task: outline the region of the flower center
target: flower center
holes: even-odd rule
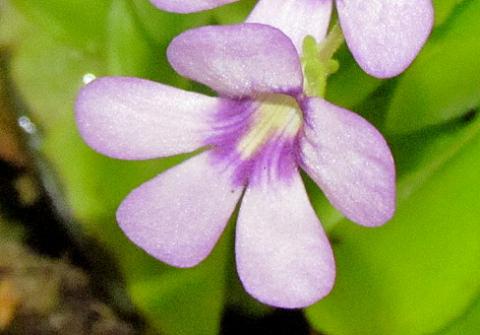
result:
[[[280,178],[289,179],[295,171],[297,162],[297,136],[303,124],[303,114],[295,99],[287,95],[275,94],[263,94],[252,99],[236,100],[225,99],[214,118],[210,135],[206,140],[206,144],[212,148],[211,153],[213,161],[233,171],[233,182],[237,185],[242,185]]]
[[[251,120],[250,126],[238,142],[236,148],[242,159],[248,159],[252,157],[269,142],[275,140],[287,140],[295,138],[303,122],[302,113],[295,99],[287,95],[273,94],[259,96],[255,101],[256,105]]]

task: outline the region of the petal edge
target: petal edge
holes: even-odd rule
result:
[[[288,36],[296,47],[299,54],[302,55],[303,41],[307,35],[311,35],[320,43],[326,35],[330,20],[332,8],[332,0],[260,0],[257,4],[252,12],[247,19],[247,22],[266,24],[278,28]]]
[[[238,1],[239,0],[176,0],[150,0],[152,4],[161,9],[169,12],[180,13],[186,14],[215,8],[221,6]]]
[[[401,73],[410,65],[425,43],[432,29],[434,20],[432,0],[371,0],[367,1],[361,0],[337,0],[337,8],[342,28],[347,43],[353,55],[364,71],[378,78],[387,78],[395,76]]]
[[[117,220],[122,230],[134,243],[159,260],[176,267],[193,267],[203,260],[209,255],[224,229],[242,193],[242,188],[233,186],[231,180],[231,175],[225,171],[221,171],[211,164],[209,152],[205,152],[163,173],[131,192],[122,203],[117,211]]]
[[[370,124],[358,115],[320,99],[312,98],[307,101],[306,120],[303,136],[300,140],[302,167],[319,186],[333,205],[352,221],[365,226],[379,226],[390,220],[394,213],[396,204],[395,177],[395,169],[393,157],[383,136]]]
[[[285,308],[301,308],[311,305],[326,296],[332,289],[335,279],[335,267],[333,253],[323,229],[310,204],[298,170],[292,179],[272,183],[266,182],[250,186],[245,193],[241,206],[237,224],[236,243],[236,257],[238,273],[246,290],[259,301],[273,306]]]
[[[303,76],[299,56],[293,44],[285,34],[276,28],[261,24],[248,23],[228,26],[207,26],[186,31],[175,38],[167,49],[167,56],[172,66],[177,72],[186,77],[206,85],[217,91],[220,95],[236,98],[240,98],[252,96],[258,93],[274,93],[297,94],[301,92],[303,84]]]
[[[126,77],[102,77],[83,87],[78,95],[75,107],[77,126],[84,140],[97,151],[110,157],[131,160],[150,159],[194,151],[204,145],[204,140],[210,129],[210,120],[213,114],[221,105],[218,99],[178,89],[143,79]]]

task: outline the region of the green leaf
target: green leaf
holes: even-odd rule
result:
[[[18,43],[21,37],[25,35],[28,25],[23,16],[12,6],[10,2],[6,1],[0,1],[0,47],[10,46]]]
[[[256,0],[243,0],[240,2],[236,2],[228,5],[222,6],[216,9],[212,12],[218,24],[224,25],[229,24],[238,23],[242,23],[248,17],[249,13],[253,10]]]
[[[107,60],[108,72],[113,75],[135,76],[142,77],[150,77],[153,70],[155,55],[153,50],[153,46],[150,42],[147,35],[143,32],[135,14],[132,3],[121,0],[113,0],[111,8],[108,17],[107,40]]]
[[[205,25],[212,21],[212,15],[210,11],[185,15],[169,13],[160,10],[152,5],[149,1],[139,0],[134,0],[133,3],[123,4],[123,7],[128,7],[128,20],[133,22],[126,22],[125,18],[122,19],[124,28],[128,25],[132,26],[132,30],[128,37],[116,36],[110,28],[110,45],[114,44],[119,47],[115,52],[111,49],[111,58],[115,59],[118,63],[126,63],[135,62],[134,66],[125,66],[125,70],[129,68],[137,71],[136,76],[145,77],[180,88],[187,89],[191,88],[191,83],[186,78],[182,77],[172,70],[166,56],[166,49],[173,38],[188,29],[200,25]],[[129,50],[130,46],[136,44],[136,36],[137,34],[141,41],[136,50]],[[141,68],[137,62],[143,60],[150,62],[148,67]],[[116,20],[115,16],[112,14],[111,19]],[[146,47],[147,41],[149,50]]]
[[[77,93],[83,84],[83,77],[90,73],[101,75],[107,73],[102,62],[86,53],[58,43],[46,34],[39,32],[24,40],[17,52],[13,55],[12,72],[16,85],[29,108],[30,116],[42,131],[39,150],[46,156],[56,171],[65,190],[68,202],[77,218],[81,220],[92,231],[106,229],[101,220],[110,220],[122,198],[133,188],[181,159],[141,162],[129,162],[110,159],[96,153],[83,142],[78,133],[74,120],[73,107]]]
[[[328,81],[327,100],[328,100],[346,108],[353,108],[361,103],[378,88],[384,81],[367,75],[358,65],[346,47],[345,46],[334,56],[339,59],[340,66],[340,70],[331,76]],[[455,7],[466,0],[434,0],[435,10],[435,25],[443,24],[451,14]]]
[[[448,18],[456,6],[465,1],[466,0],[434,0],[433,3],[434,3],[435,15],[435,26],[437,26],[443,24]]]
[[[386,125],[389,132],[394,133],[403,133],[446,122],[465,113],[480,102],[480,38],[480,22],[478,14],[480,10],[480,2],[475,0],[468,0],[458,6],[447,23],[435,31],[427,45],[414,64],[405,73],[400,79],[388,112]]]
[[[140,21],[145,31],[149,36],[154,41],[165,48],[174,37],[186,30],[197,26],[206,25],[213,22],[212,11],[206,11],[187,15],[170,13],[160,10],[152,5],[149,1],[141,0],[133,0],[133,4],[135,8]]]
[[[126,238],[116,223],[115,212],[121,201],[132,189],[186,158],[182,156],[159,160],[130,162],[111,159],[96,153],[83,142],[76,129],[73,112],[73,106],[77,92],[83,84],[82,80],[85,74],[91,73],[101,76],[109,73],[103,61],[79,50],[59,43],[43,32],[36,32],[24,41],[13,57],[12,67],[14,80],[31,113],[32,118],[41,130],[39,150],[47,159],[62,185],[69,208],[90,235],[95,237],[106,246],[118,261],[133,299],[153,323],[167,335],[194,334],[197,328],[204,334],[217,334],[223,303],[225,273],[224,268],[226,246],[218,246],[213,256],[196,270],[172,270],[137,247]],[[144,66],[128,65],[120,71],[142,71]],[[112,291],[117,290],[116,283],[111,283]],[[119,22],[131,22],[127,16]],[[147,64],[144,59],[139,59],[139,64]],[[175,301],[175,311],[171,308]]]
[[[104,37],[106,18],[110,2],[110,0],[46,0],[42,1],[20,0],[11,0],[14,5],[30,20],[42,28],[56,38],[66,43],[84,48],[90,51],[96,51],[102,44]]]
[[[480,328],[480,295],[478,295],[476,300],[467,310],[464,314],[449,325],[441,331],[436,334],[439,335],[477,335]]]
[[[432,333],[439,330],[461,314],[478,294],[480,285],[477,279],[480,275],[480,227],[478,220],[480,209],[478,205],[480,177],[480,118],[467,126],[463,124],[427,133],[421,133],[397,139],[394,146],[397,163],[401,176],[398,188],[398,210],[393,220],[381,228],[367,229],[344,220],[333,229],[331,234],[337,263],[337,283],[330,296],[307,310],[307,315],[313,326],[320,331],[330,334],[370,334],[408,335]]]
[[[362,102],[380,86],[382,81],[366,74],[357,64],[346,47],[344,45],[335,56],[340,65],[339,70],[330,77],[329,76],[326,94],[326,99],[340,106],[347,108],[352,108]]]
[[[33,114],[35,121],[39,123],[48,135],[52,127],[57,127],[67,116],[73,121],[72,107],[77,91],[83,84],[83,75],[90,73],[100,75],[104,73],[102,61],[82,51],[59,43],[48,35],[40,31],[33,31],[26,37],[12,55],[12,75],[22,96]]]
[[[220,323],[225,297],[227,255],[231,250],[232,229],[227,229],[222,238],[215,248],[213,253],[200,265],[191,269],[170,269],[161,276],[156,277],[152,276],[146,281],[138,281],[131,288],[132,295],[137,303],[143,310],[148,318],[162,334],[173,335],[212,335],[219,334]]]

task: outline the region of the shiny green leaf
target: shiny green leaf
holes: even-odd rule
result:
[[[424,50],[413,64],[400,79],[389,109],[387,117],[387,130],[392,133],[403,133],[446,122],[465,113],[480,102],[480,38],[480,22],[478,14],[480,10],[480,1],[471,0],[462,2],[445,24],[435,31]]]
[[[82,80],[85,74],[91,73],[99,75],[108,73],[103,62],[79,51],[58,43],[43,33],[37,33],[26,39],[14,56],[12,65],[15,82],[31,113],[33,119],[41,130],[39,150],[48,160],[62,184],[65,195],[75,218],[79,220],[88,233],[102,242],[118,261],[133,299],[151,321],[167,335],[196,334],[217,334],[222,310],[225,279],[224,265],[226,248],[218,245],[217,252],[205,264],[191,271],[177,270],[167,270],[167,266],[145,253],[128,240],[119,229],[115,219],[115,211],[122,199],[134,188],[185,158],[185,156],[150,161],[132,162],[111,159],[96,153],[83,142],[76,129],[73,112],[73,105],[77,92],[83,84]],[[139,66],[126,67],[132,72],[143,69],[144,59],[139,59]],[[171,309],[174,301],[176,309]],[[178,310],[186,312],[179,315]],[[112,291],[117,288],[112,284]]]
[[[478,295],[476,300],[472,304],[465,312],[465,313],[456,319],[444,329],[437,333],[436,335],[477,335],[480,328],[480,295]]]
[[[52,36],[66,43],[84,48],[90,51],[95,51],[103,44],[107,12],[109,8],[110,0],[34,0],[11,0],[14,5],[30,20]]]
[[[226,272],[226,256],[231,250],[231,229],[228,229],[209,257],[197,267],[190,269],[170,269],[160,277],[150,276],[149,280],[136,282],[131,288],[132,295],[149,320],[164,334],[171,335],[212,335],[219,334],[220,322],[225,298]]]
[[[108,72],[113,75],[117,75],[147,77],[152,77],[153,66],[155,57],[153,44],[142,30],[135,13],[132,4],[123,0],[113,0],[111,9],[108,16],[107,41],[106,46],[107,48]]]
[[[225,24],[241,23],[248,17],[249,13],[253,10],[256,0],[242,0],[241,2],[237,2],[224,6],[218,8],[213,11],[214,18],[215,18],[218,24],[226,25]]]
[[[435,26],[440,25],[444,23],[452,12],[456,6],[466,0],[434,0],[433,3],[434,3],[435,13]]]
[[[382,80],[367,75],[358,65],[355,61],[346,47],[344,45],[334,57],[340,64],[339,70],[331,76],[328,80],[326,95],[327,100],[346,108],[351,108],[361,103],[381,85]]]
[[[191,28],[212,23],[213,20],[211,11],[189,14],[188,15],[171,13],[160,10],[152,5],[149,1],[141,0],[133,0],[133,4],[136,10],[139,20],[144,30],[149,36],[153,40],[164,47],[166,47],[175,36],[190,28]]]
[[[332,229],[331,236],[333,240],[338,269],[336,286],[329,297],[307,310],[307,316],[316,328],[329,334],[370,334],[408,335],[431,333],[440,329],[463,312],[477,295],[480,285],[477,279],[480,275],[480,227],[478,220],[480,209],[478,205],[480,177],[480,118],[466,126],[462,125],[429,133],[420,133],[407,138],[397,139],[394,147],[401,176],[398,189],[398,210],[393,220],[381,228],[368,229],[343,221]]]

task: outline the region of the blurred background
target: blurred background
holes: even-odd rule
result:
[[[165,50],[172,37],[189,28],[209,24],[241,23],[256,2],[247,0],[212,11],[184,16],[160,12],[146,0],[0,0],[0,334],[164,334],[169,335],[274,334],[390,335],[401,334],[475,335],[480,333],[480,119],[477,112],[480,101],[480,0],[435,0],[436,26],[422,53],[405,73],[391,80],[380,80],[367,76],[357,66],[345,46],[336,55],[341,69],[328,80],[327,99],[363,115],[380,129],[393,149],[398,171],[398,210],[393,220],[382,228],[366,229],[347,221],[332,209],[316,186],[304,175],[311,201],[333,244],[339,273],[335,288],[327,298],[303,311],[274,310],[255,301],[244,292],[235,273],[232,222],[208,260],[192,270],[173,269],[155,260],[127,240],[116,225],[115,214],[118,204],[133,188],[186,158],[186,156],[143,162],[118,161],[96,154],[80,140],[73,118],[73,104],[79,88],[93,76],[120,75],[147,78],[186,89],[205,92],[204,88],[179,77],[166,62]]]

